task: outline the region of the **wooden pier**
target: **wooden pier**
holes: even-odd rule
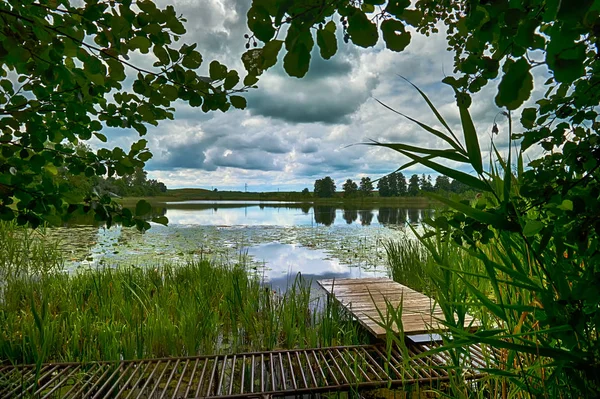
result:
[[[39,365],[12,365],[0,364],[0,398],[6,398],[122,398],[197,398],[272,397],[403,386],[415,384],[437,387],[458,371],[450,354],[440,351],[426,353],[440,344],[434,340],[419,343],[407,338],[405,348],[389,347],[384,344],[285,350],[203,356],[78,363],[47,363]],[[406,334],[426,333],[442,327],[435,319],[442,316],[428,297],[388,279],[323,280],[318,283],[354,315],[363,325],[377,337],[385,336],[385,330],[374,321],[379,317],[378,308],[386,315],[386,300],[396,307],[402,303],[402,323]],[[484,346],[473,345],[461,348],[462,378],[476,379],[482,376],[480,370],[496,363],[500,357],[498,351]]]
[[[388,354],[384,345],[369,345],[273,351],[223,355],[102,362],[42,364],[38,370],[35,365],[13,366],[0,366],[0,398],[86,399],[199,398],[283,397],[317,393],[372,389],[382,387],[397,387],[417,384],[437,388],[451,377],[442,365],[451,363],[450,356],[442,352],[428,357],[418,357],[424,352],[435,347],[435,343],[409,345],[407,352],[392,348]],[[475,380],[483,375],[477,369],[488,367],[489,359],[496,358],[499,354],[477,346],[465,348],[466,359],[463,377]]]
[[[321,280],[317,283],[347,310],[371,333],[377,338],[382,339],[386,337],[386,330],[380,323],[387,324],[389,320],[388,306],[392,306],[395,310],[401,308],[402,331],[407,335],[415,334],[424,334],[446,330],[445,326],[440,322],[444,320],[444,315],[432,298],[418,292],[387,278],[362,278],[360,279],[335,279]],[[469,315],[465,319],[465,328],[475,328],[479,324]],[[399,333],[399,326],[390,323],[395,332]]]

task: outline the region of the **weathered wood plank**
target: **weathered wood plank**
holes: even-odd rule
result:
[[[378,323],[387,323],[385,319],[390,319],[387,312],[388,304],[397,309],[402,305],[402,326],[405,334],[421,334],[436,331],[441,331],[446,329],[442,322],[445,316],[432,298],[386,278],[362,278],[356,279],[321,280],[317,282],[328,294],[333,296],[338,302],[356,317],[359,322],[369,331],[378,338],[384,338],[387,330]],[[477,322],[472,317],[467,315],[465,322],[465,327],[477,327]],[[395,323],[392,327],[394,332],[400,332]],[[380,313],[384,316],[384,320],[381,319]]]

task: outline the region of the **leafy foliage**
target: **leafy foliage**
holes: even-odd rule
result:
[[[354,196],[357,194],[358,190],[358,186],[355,182],[350,179],[347,179],[343,186],[344,196],[345,198],[349,198]]]
[[[195,44],[175,44],[185,32],[184,18],[178,17],[172,5],[160,10],[151,0],[136,1],[136,8],[130,0],[116,2],[86,1],[77,6],[66,0],[7,0],[0,4],[0,219],[9,220],[15,218],[19,224],[28,224],[34,227],[43,222],[58,223],[68,214],[75,211],[94,212],[98,220],[146,229],[150,226],[136,214],[120,209],[107,196],[89,195],[76,195],[57,177],[60,168],[67,168],[74,176],[125,176],[144,166],[151,156],[145,139],[137,140],[128,150],[120,148],[93,150],[77,153],[73,146],[94,138],[107,143],[108,137],[101,132],[105,128],[134,129],[141,137],[147,133],[147,125],[156,126],[159,121],[173,118],[173,102],[180,100],[205,112],[216,110],[226,111],[232,105],[237,108],[246,107],[243,97],[229,95],[255,83],[255,79],[240,89],[234,89],[240,80],[237,72],[227,68],[216,61],[210,62],[210,77],[199,76],[197,70],[204,61]],[[151,68],[137,66],[128,60],[139,52],[152,62]]]
[[[443,80],[455,90],[462,128],[461,141],[424,93],[416,88],[443,128],[437,129],[394,110],[445,143],[447,148],[427,149],[402,144],[369,143],[393,149],[411,159],[398,170],[418,163],[452,179],[451,187],[467,187],[480,193],[474,203],[452,201],[445,196],[429,194],[434,198],[452,207],[456,212],[435,219],[435,227],[443,236],[443,244],[453,243],[482,261],[485,267],[479,274],[490,281],[492,292],[482,292],[473,285],[461,284],[470,291],[470,301],[493,315],[492,329],[472,335],[457,327],[454,314],[464,314],[465,302],[446,302],[446,320],[454,336],[448,349],[458,351],[466,343],[486,343],[505,350],[505,361],[497,374],[514,382],[521,395],[552,397],[595,397],[600,393],[600,352],[597,343],[600,297],[597,293],[599,256],[600,154],[598,107],[600,103],[599,50],[600,4],[591,0],[577,2],[534,0],[524,2],[471,0],[445,2],[396,0],[370,0],[319,2],[308,0],[275,1],[252,0],[256,3],[271,3],[271,20],[276,29],[289,23],[286,41],[300,34],[311,34],[311,28],[336,20],[335,13],[340,15],[344,41],[365,47],[376,45],[380,30],[387,49],[402,51],[410,39],[403,34],[400,24],[413,26],[421,34],[436,33],[442,23],[447,29],[447,42],[455,54],[454,69],[456,74]],[[508,138],[511,146],[505,160],[493,146],[493,162],[484,170],[477,133],[470,115],[471,94],[479,91],[499,75],[501,68],[502,74],[495,98],[496,105],[505,108],[509,121]],[[532,67],[547,67],[546,93],[521,113],[522,132],[513,132],[511,113],[531,98],[533,86]],[[465,274],[439,255],[434,245],[427,245],[428,249],[445,272],[436,281],[443,286],[449,276],[457,276],[465,282]],[[539,144],[547,153],[525,165],[520,151],[515,161],[513,154],[514,140],[521,140],[521,151]],[[441,160],[458,164],[459,168],[450,168]],[[284,67],[288,73],[296,66],[288,62]],[[471,167],[476,175],[460,171]]]
[[[373,184],[370,178],[368,177],[362,177],[360,183],[359,187],[359,191],[361,195],[367,197],[372,195],[373,188]]]
[[[406,180],[404,176],[401,172],[394,172],[379,179],[378,184],[379,196],[381,197],[402,196],[407,195],[407,191]],[[418,185],[417,187],[417,194],[418,192]]]
[[[448,276],[432,279],[439,292],[449,292],[450,281],[460,280],[468,293],[467,299],[440,300],[453,338],[446,349],[453,350],[458,346],[472,343],[485,344],[504,349],[508,360],[500,364],[502,369],[515,371],[507,375],[493,369],[489,372],[511,379],[520,390],[534,397],[542,396],[552,397],[561,394],[571,397],[597,396],[600,391],[599,367],[600,351],[595,339],[600,318],[600,297],[594,288],[597,283],[596,266],[600,260],[598,250],[598,218],[596,208],[600,191],[598,184],[600,175],[596,169],[575,171],[554,165],[554,177],[540,168],[552,155],[531,162],[528,170],[524,169],[521,152],[513,164],[512,148],[506,160],[492,143],[495,156],[487,170],[477,175],[478,185],[472,185],[472,176],[466,177],[452,170],[456,180],[473,189],[485,185],[487,189],[479,194],[473,203],[458,202],[432,192],[428,195],[454,209],[430,221],[432,228],[419,237],[437,264]],[[438,243],[451,244],[482,262],[481,271],[463,270],[457,264],[439,255]],[[468,303],[480,313],[492,318],[488,329],[472,333],[464,332],[454,320],[464,314]],[[548,199],[539,196],[533,188],[542,175],[555,194]],[[489,282],[490,290],[485,290],[466,281],[473,273]],[[473,170],[477,168],[480,157],[468,161]],[[463,130],[468,131],[470,115],[463,122]],[[562,180],[575,179],[575,183],[564,187]],[[431,237],[437,237],[437,245],[432,244]],[[554,368],[552,373],[545,372],[544,368]]]
[[[281,46],[280,31],[284,25],[289,25],[285,35],[284,68],[290,76],[303,77],[309,68],[311,51],[314,45],[313,32],[323,57],[327,59],[335,54],[337,46],[333,44],[334,36],[329,35],[326,41],[322,37],[324,31],[333,33],[341,28],[343,40],[364,47],[374,46],[380,36],[391,51],[402,51],[410,44],[410,35],[405,26],[410,25],[420,33],[427,35],[438,32],[439,23],[446,24],[448,45],[454,52],[456,77],[450,76],[443,80],[457,90],[462,116],[471,101],[469,93],[475,93],[499,75],[500,69],[504,72],[495,99],[498,106],[514,111],[530,98],[533,87],[531,69],[540,65],[547,67],[551,75],[547,82],[547,95],[522,114],[528,130],[516,137],[524,138],[523,149],[541,142],[548,151],[572,140],[571,129],[562,124],[547,124],[559,120],[567,120],[574,126],[581,126],[577,133],[576,141],[584,146],[569,158],[558,155],[557,162],[576,168],[573,159],[585,157],[591,169],[595,167],[593,159],[599,159],[595,152],[591,157],[584,155],[596,145],[597,127],[590,128],[596,120],[600,92],[596,89],[600,81],[598,74],[600,63],[597,46],[600,22],[600,5],[590,0],[578,2],[535,0],[524,2],[465,0],[442,3],[426,1],[380,0],[333,1],[293,0],[283,2],[275,0],[253,0],[253,5],[263,7],[262,24],[271,24],[275,35],[269,39],[249,20],[249,29],[265,43],[264,47],[251,50],[257,57],[250,57],[248,52],[244,58],[255,60],[246,64],[247,70],[257,76],[265,69],[275,64]],[[476,141],[470,134],[465,147],[473,160],[477,155]],[[542,58],[527,54],[541,50]],[[482,172],[481,164],[476,162],[477,171]],[[435,156],[431,150],[421,154]],[[541,192],[547,188],[539,181]]]
[[[336,190],[336,186],[334,181],[331,177],[327,176],[322,179],[317,179],[314,184],[314,193],[315,197],[320,198],[330,198],[334,196]]]

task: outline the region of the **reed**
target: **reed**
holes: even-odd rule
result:
[[[29,259],[28,269],[19,266],[23,258],[15,255],[9,267],[2,271],[7,279],[0,298],[0,353],[2,362],[21,363],[37,363],[53,361],[82,361],[127,359],[205,354],[356,343],[358,332],[350,320],[331,303],[324,307],[321,299],[310,296],[310,283],[298,276],[286,293],[273,292],[269,285],[248,273],[244,264],[218,265],[205,261],[196,261],[181,265],[166,264],[152,267],[125,266],[117,268],[84,269],[70,274],[55,268],[49,271],[43,259],[60,259],[53,246],[44,247],[44,240],[35,243],[51,256]],[[19,244],[13,242],[2,250],[16,251]],[[9,236],[9,240],[21,240],[20,232]],[[15,226],[4,226],[0,228],[21,230]],[[46,272],[26,272],[41,269]],[[5,259],[2,251],[0,259]]]

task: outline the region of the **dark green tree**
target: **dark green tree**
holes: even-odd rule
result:
[[[399,196],[406,196],[407,194],[407,190],[406,179],[404,175],[400,172],[395,172],[396,178],[396,182],[397,192]]]
[[[378,192],[380,197],[389,197],[391,192],[390,190],[389,183],[389,177],[387,176],[383,176],[382,178],[378,180],[377,184]]]
[[[362,177],[360,182],[359,189],[361,196],[368,197],[370,197],[374,188],[371,179],[368,177]]]
[[[441,175],[436,177],[436,180],[434,188],[438,191],[451,191],[451,185],[450,180],[447,176]]]
[[[109,148],[76,152],[72,146],[95,137],[104,143],[108,138],[101,132],[105,127],[132,129],[144,137],[148,125],[156,126],[161,120],[173,118],[173,103],[178,100],[207,112],[213,110],[225,111],[231,106],[245,108],[246,100],[242,97],[230,94],[255,84],[257,79],[249,76],[240,88],[238,73],[215,61],[211,62],[208,77],[199,76],[197,72],[203,60],[195,45],[177,42],[185,32],[184,21],[170,5],[160,10],[151,0],[94,1],[74,2],[66,0],[3,0],[0,4],[0,217],[5,220],[16,218],[18,223],[35,227],[43,222],[58,223],[72,212],[95,212],[96,219],[138,226],[142,230],[150,225],[140,217],[151,211],[149,203],[140,202],[133,213],[114,204],[108,196],[69,192],[67,182],[56,178],[60,168],[65,168],[74,176],[125,176],[142,167],[151,156],[145,139],[137,140],[129,149]],[[152,67],[142,68],[130,62],[130,55],[142,53],[152,63]],[[165,223],[167,218],[161,217],[156,222]]]
[[[304,197],[306,197],[310,196],[310,192],[308,188],[304,188],[301,193],[302,193],[303,198]]]
[[[419,177],[417,174],[413,174],[410,178],[407,190],[407,195],[410,196],[418,196],[420,192],[420,185],[419,187],[420,181]]]
[[[330,198],[334,196],[336,189],[334,180],[331,177],[327,176],[325,178],[316,180],[314,186],[314,193],[315,197],[320,198]]]
[[[427,176],[423,174],[422,175],[419,182],[419,183],[421,191],[426,192],[432,192],[434,188],[431,181],[431,178],[428,174]]]
[[[450,184],[450,189],[452,192],[460,194],[470,190],[469,186],[459,181],[460,180],[453,179]]]
[[[398,196],[399,192],[398,191],[398,177],[396,173],[392,173],[388,176],[389,186],[390,196]]]
[[[356,183],[350,179],[347,179],[345,183],[343,185],[344,198],[350,198],[356,196],[356,195],[358,191],[358,187]]]

